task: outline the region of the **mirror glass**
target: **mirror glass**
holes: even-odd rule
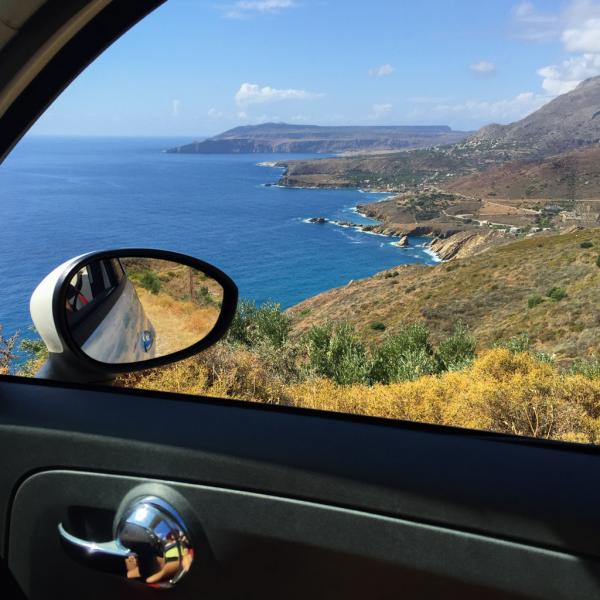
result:
[[[114,364],[136,362],[164,356],[187,348],[206,337],[215,326],[221,311],[223,289],[217,281],[195,268],[167,260],[142,257],[122,257],[92,261],[81,268],[67,284],[65,307],[67,324],[73,339],[88,356],[101,362]]]

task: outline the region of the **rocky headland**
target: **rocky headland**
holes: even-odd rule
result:
[[[427,147],[440,144],[451,144],[467,137],[468,132],[453,131],[449,126],[333,126],[295,125],[283,123],[263,123],[265,124],[238,127],[204,140],[195,141],[168,149],[168,153],[228,154],[235,153],[315,153],[336,154],[350,152],[385,152]]]

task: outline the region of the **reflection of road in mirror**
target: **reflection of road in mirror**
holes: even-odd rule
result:
[[[68,284],[65,309],[69,327],[74,340],[88,356],[99,361],[113,364],[147,360],[185,349],[206,337],[214,327],[220,315],[223,291],[219,283],[198,270],[172,261],[139,257],[127,257],[95,261],[81,268]]]

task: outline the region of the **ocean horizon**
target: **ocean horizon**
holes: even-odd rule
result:
[[[307,218],[316,217],[359,223],[376,223],[356,212],[356,204],[378,200],[390,195],[349,189],[300,189],[275,186],[282,170],[263,164],[314,155],[268,154],[203,155],[191,154],[167,154],[163,150],[186,141],[179,137],[80,137],[26,136],[0,167],[0,201],[3,209],[0,224],[0,276],[4,301],[0,307],[0,322],[6,335],[19,331],[28,337],[30,321],[28,303],[34,288],[48,272],[69,258],[93,250],[133,247],[159,248],[183,252],[215,264],[229,274],[240,287],[240,296],[260,303],[271,300],[286,308],[323,291],[401,264],[435,264],[436,258],[425,246],[429,238],[411,238],[408,249],[392,246],[393,238],[334,225],[306,223]]]

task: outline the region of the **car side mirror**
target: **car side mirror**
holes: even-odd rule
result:
[[[212,265],[186,255],[158,250],[131,249],[89,253],[67,261],[48,274],[34,291],[29,305],[33,322],[49,351],[49,359],[35,376],[77,382],[96,382],[113,380],[120,373],[162,366],[188,357],[214,344],[225,334],[234,316],[237,304],[237,287],[227,275]]]

